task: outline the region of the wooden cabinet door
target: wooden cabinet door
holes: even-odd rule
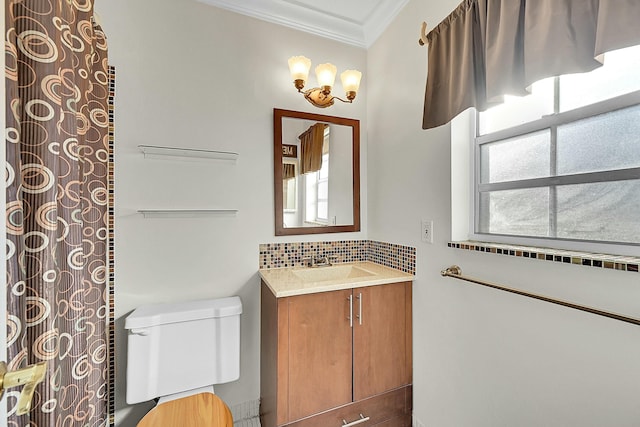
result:
[[[344,290],[288,297],[289,327],[289,338],[288,359],[289,363],[288,412],[288,420],[292,421],[342,405],[350,403],[352,399],[352,331],[349,320],[349,299],[352,290]]]
[[[360,400],[411,383],[412,371],[412,339],[411,282],[401,283],[353,289],[354,305],[354,400]]]

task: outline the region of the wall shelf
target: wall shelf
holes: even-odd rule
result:
[[[232,162],[235,162],[239,155],[238,153],[212,150],[193,149],[187,148],[166,147],[143,145],[139,145],[138,147],[143,153],[145,158],[162,158],[171,157],[192,158],[209,159],[224,160]]]
[[[146,218],[182,218],[205,217],[205,216],[212,217],[229,217],[236,216],[238,209],[146,209],[137,211]]]

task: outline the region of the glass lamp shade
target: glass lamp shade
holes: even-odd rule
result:
[[[288,62],[292,80],[303,80],[305,83],[308,79],[308,76],[311,65],[311,60],[303,56],[297,56],[289,58]]]
[[[341,75],[341,79],[344,91],[348,93],[349,92],[357,92],[359,88],[362,75],[362,73],[356,70],[345,70]]]
[[[329,63],[328,63],[318,65],[315,69],[317,80],[320,87],[333,87],[335,81],[335,77],[337,73],[337,69],[334,65]]]

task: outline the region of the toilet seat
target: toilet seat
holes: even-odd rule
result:
[[[137,427],[188,427],[192,426],[205,427],[233,427],[233,419],[230,411],[226,404],[217,396],[211,393],[200,393],[190,396],[165,402],[160,404],[155,407],[138,423]]]

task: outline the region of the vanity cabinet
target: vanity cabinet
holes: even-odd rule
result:
[[[404,282],[290,296],[277,298],[263,281],[261,289],[261,419],[263,427],[289,426],[294,427],[339,427],[345,425],[398,427],[411,425],[412,393],[412,333],[411,282]]]

